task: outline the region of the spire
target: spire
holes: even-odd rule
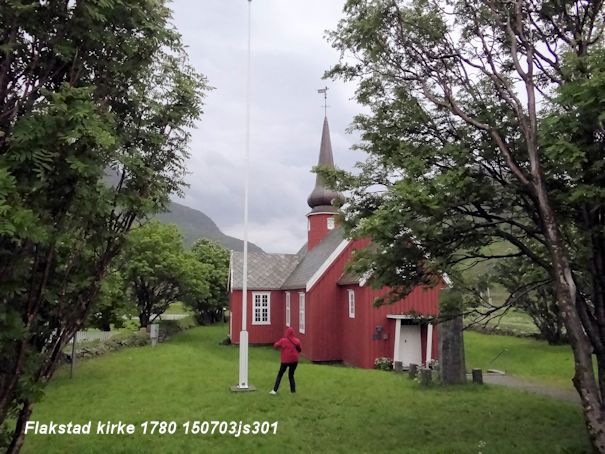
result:
[[[312,208],[312,212],[316,212],[320,211],[325,212],[336,212],[335,208],[331,206],[333,199],[344,200],[343,196],[338,192],[327,189],[324,180],[321,175],[317,175],[316,180],[315,187],[308,198],[308,205]],[[324,117],[324,121],[323,126],[318,165],[330,168],[334,168],[333,158],[328,123],[327,117]]]

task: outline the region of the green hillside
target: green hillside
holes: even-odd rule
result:
[[[171,201],[168,211],[155,216],[160,222],[170,224],[176,224],[179,228],[184,238],[186,247],[190,247],[196,240],[202,237],[216,241],[228,248],[234,250],[239,251],[243,250],[243,241],[239,239],[226,235],[221,231],[211,218],[202,212]],[[249,243],[249,251],[262,251],[262,249],[253,243]]]

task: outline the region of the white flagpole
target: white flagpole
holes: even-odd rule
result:
[[[244,210],[244,240],[243,263],[242,310],[242,326],[240,334],[239,365],[239,379],[238,388],[241,390],[249,390],[248,375],[248,342],[247,319],[247,290],[248,268],[248,207],[249,185],[250,149],[250,115],[251,93],[251,0],[248,0],[248,38],[247,61],[247,77],[246,100],[246,124],[245,167]]]

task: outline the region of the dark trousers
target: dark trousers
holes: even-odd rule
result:
[[[290,384],[290,389],[292,393],[296,393],[296,386],[294,376],[295,371],[297,367],[298,363],[294,362],[295,363],[281,363],[279,371],[276,378],[275,384],[273,390],[277,392],[280,385],[281,380],[287,368],[288,370],[288,376]]]

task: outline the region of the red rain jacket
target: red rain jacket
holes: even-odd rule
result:
[[[285,335],[274,344],[274,348],[281,350],[280,359],[282,363],[293,363],[298,362],[299,357],[299,353],[296,349],[296,346],[301,346],[300,340],[294,336],[294,329],[290,327],[285,330]]]

